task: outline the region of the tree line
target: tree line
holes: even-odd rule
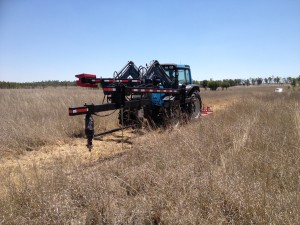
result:
[[[48,81],[30,82],[10,82],[0,81],[0,89],[12,89],[26,88],[28,89],[33,88],[37,88],[54,87],[61,87],[76,86],[76,82],[74,81],[62,81],[54,80],[50,80]]]
[[[268,77],[264,78],[258,77],[259,78],[239,79],[231,79],[217,80],[215,81],[211,79],[209,80],[198,81],[194,80],[192,83],[197,84],[206,89],[208,88],[211,90],[217,90],[219,87],[223,89],[222,90],[226,89],[226,91],[229,87],[236,86],[248,86],[252,85],[271,84],[289,84],[294,87],[298,85],[300,85],[300,74],[299,76],[295,78],[290,77],[284,78],[278,77]]]
[[[205,80],[201,81],[193,80],[193,84],[197,84],[206,89],[208,88],[211,90],[216,90],[220,87],[223,90],[233,86],[248,86],[252,85],[271,84],[289,84],[294,87],[300,84],[300,74],[297,78],[289,77],[285,78],[275,77],[268,77],[264,78],[258,77],[259,78],[239,79],[231,79],[217,80],[215,81],[211,79],[209,80]],[[8,89],[29,88],[34,88],[57,87],[61,87],[76,86],[76,81],[69,81],[47,80],[49,81],[29,82],[10,82],[0,81],[0,89]]]

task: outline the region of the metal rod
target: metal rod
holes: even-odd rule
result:
[[[119,131],[123,129],[125,129],[133,127],[132,125],[130,126],[126,126],[122,128],[118,128],[107,131],[97,134],[94,135],[94,137],[98,137],[103,135],[113,133]]]
[[[122,130],[121,128],[122,132],[122,152],[123,150],[123,146],[124,138],[123,137],[124,123],[123,119],[125,118],[123,118],[124,114],[123,116],[124,110],[123,106],[122,104],[121,111],[121,118],[122,126],[121,124],[122,128],[121,126]]]

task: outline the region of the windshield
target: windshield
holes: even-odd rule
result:
[[[178,70],[178,80],[179,84],[187,84],[189,79],[187,75],[188,71],[183,69],[179,69],[181,70]]]
[[[178,75],[179,84],[191,84],[190,75],[190,71],[187,69],[179,69],[178,71],[179,77]]]

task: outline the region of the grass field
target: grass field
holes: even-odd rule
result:
[[[92,90],[81,88],[71,88],[66,89],[62,88],[30,89],[0,90],[0,103],[2,107],[0,112],[1,122],[0,150],[1,150],[0,156],[4,154],[21,154],[25,151],[37,150],[38,148],[47,144],[54,144],[58,142],[68,142],[70,137],[84,137],[84,117],[76,117],[70,118],[68,115],[68,107],[73,106],[80,106],[86,103],[91,103],[100,104],[103,96],[102,92],[98,90]],[[97,126],[96,129],[108,129],[117,125],[114,115],[110,120],[102,119],[95,117]]]
[[[300,218],[299,208],[300,200],[300,89],[292,90],[285,89],[284,93],[273,93],[274,87],[232,87],[227,91],[202,91],[203,104],[214,105],[215,113],[199,121],[171,130],[159,130],[146,132],[142,135],[129,132],[125,134],[132,137],[122,150],[117,134],[97,143],[91,154],[84,148],[85,140],[79,137],[83,135],[83,117],[68,117],[67,108],[72,105],[81,105],[85,102],[100,102],[99,91],[81,89],[0,90],[1,115],[0,149],[1,153],[0,174],[0,224],[299,224]],[[97,130],[109,129],[117,126],[116,113],[109,117],[97,118]]]

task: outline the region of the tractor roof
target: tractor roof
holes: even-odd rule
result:
[[[173,66],[177,68],[185,68],[189,69],[191,67],[189,65],[181,64],[167,63],[162,64],[160,65],[164,67],[165,66]]]

